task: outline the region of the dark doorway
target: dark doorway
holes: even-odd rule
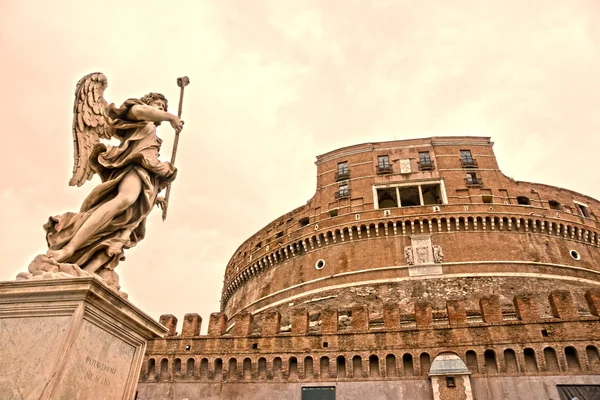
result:
[[[302,392],[301,399],[304,400],[335,400],[336,396],[335,395],[335,386],[321,386],[317,387],[302,387],[301,392]]]

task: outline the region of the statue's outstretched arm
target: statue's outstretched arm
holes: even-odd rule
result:
[[[144,121],[159,122],[166,121],[170,123],[174,130],[178,133],[182,130],[183,126],[183,122],[180,118],[173,114],[164,111],[156,107],[145,105],[134,105],[131,109],[131,114],[138,120]]]

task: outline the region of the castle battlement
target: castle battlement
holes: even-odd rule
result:
[[[291,316],[289,325],[282,325],[282,315],[276,311],[265,312],[256,317],[247,312],[239,312],[228,327],[224,313],[210,314],[207,335],[200,335],[202,318],[197,314],[185,314],[181,335],[176,332],[177,318],[172,315],[162,315],[159,321],[170,329],[166,338],[149,342],[142,380],[156,381],[185,379],[216,380],[258,380],[265,379],[288,380],[344,378],[348,379],[379,378],[410,379],[427,376],[431,362],[438,354],[450,352],[457,354],[475,375],[539,374],[564,373],[591,374],[600,372],[598,349],[600,345],[600,289],[584,292],[585,305],[578,305],[572,292],[555,290],[548,294],[547,304],[541,304],[533,293],[515,294],[511,307],[501,304],[497,296],[481,297],[478,310],[468,310],[463,299],[448,300],[445,309],[433,309],[430,303],[421,301],[413,305],[413,313],[404,314],[397,303],[384,304],[383,315],[371,320],[367,306],[356,307],[349,310],[325,308],[318,312],[296,309]]]

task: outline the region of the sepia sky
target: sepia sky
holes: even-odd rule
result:
[[[313,195],[316,184],[315,156],[343,146],[367,142],[444,135],[491,135],[501,170],[511,178],[565,187],[600,199],[599,155],[600,143],[600,2],[596,0],[464,0],[448,1],[342,0],[134,1],[0,0],[0,115],[2,144],[0,192],[0,280],[12,280],[38,254],[46,252],[43,225],[49,216],[77,210],[98,178],[77,189],[68,186],[73,161],[71,127],[74,84],[88,72],[101,71],[108,77],[107,101],[115,103],[153,91],[164,92],[170,100],[170,110],[176,112],[179,93],[175,78],[186,75],[192,80],[186,91],[182,118],[187,122],[180,138],[177,162],[179,173],[173,186],[168,220],[162,223],[158,209],[149,216],[146,237],[116,269],[132,302],[153,317],[172,312],[182,321],[184,313],[197,312],[203,317],[205,332],[209,314],[218,310],[225,266],[237,247],[248,237],[279,216],[305,203]],[[164,141],[161,155],[168,161],[172,147],[173,130],[166,123],[158,129]]]

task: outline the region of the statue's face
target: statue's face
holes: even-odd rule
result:
[[[162,111],[164,111],[166,107],[164,101],[160,99],[158,99],[151,101],[149,104],[149,106],[154,107]]]

